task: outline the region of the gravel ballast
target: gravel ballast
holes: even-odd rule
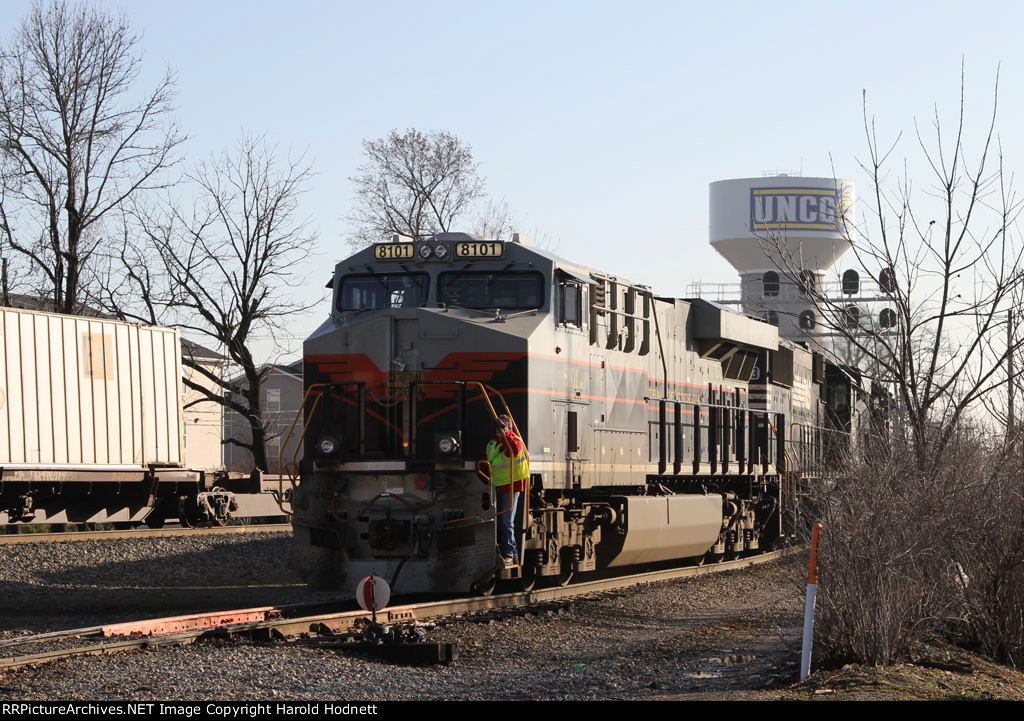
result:
[[[67,659],[33,668],[0,672],[0,699],[253,700],[341,699],[345,700],[504,699],[650,699],[712,693],[743,694],[789,682],[795,676],[802,605],[802,563],[799,557],[742,571],[650,585],[614,595],[576,601],[563,609],[488,621],[469,619],[447,621],[426,629],[427,641],[457,643],[458,660],[447,666],[405,666],[297,644],[220,641],[149,649],[110,656]],[[291,537],[286,533],[182,539],[145,539],[4,547],[5,562],[0,570],[0,611],[5,619],[2,637],[176,613],[316,600],[288,567]]]
[[[101,614],[104,622],[127,620],[178,611],[201,611],[304,601],[312,598],[298,574],[290,569],[291,535],[289,531],[231,535],[147,537],[106,540],[23,544],[0,547],[0,615],[5,629],[34,626],[31,617],[82,616]]]

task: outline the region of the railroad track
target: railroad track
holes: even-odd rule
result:
[[[168,537],[200,535],[228,535],[265,532],[292,532],[291,524],[285,523],[276,524],[242,525],[232,526],[192,528],[187,527],[154,529],[146,528],[138,528],[126,530],[100,530],[51,533],[30,533],[0,534],[0,546],[31,543],[56,542],[75,542],[91,540],[113,540],[129,538]]]
[[[372,618],[371,612],[353,609],[354,602],[345,600],[233,610],[105,625],[0,640],[0,669],[18,668],[76,656],[106,655],[134,649],[189,643],[212,637],[247,638],[256,640],[287,639],[303,636],[335,639],[360,631]],[[713,573],[732,571],[775,560],[797,549],[788,549],[712,565],[674,568],[578,583],[568,586],[489,596],[480,596],[395,606],[376,612],[377,622],[383,624],[405,624],[465,614],[579,599],[596,594],[618,591],[634,586]],[[83,643],[88,644],[31,653],[24,652],[48,644]],[[87,643],[98,638],[109,639],[98,643]]]

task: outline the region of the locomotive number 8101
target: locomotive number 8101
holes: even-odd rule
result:
[[[704,301],[657,297],[649,287],[572,263],[522,242],[502,242],[457,232],[415,240],[419,247],[447,246],[462,263],[438,262],[440,255],[369,247],[336,265],[331,315],[304,344],[305,419],[303,455],[293,499],[296,555],[314,586],[351,590],[359,579],[376,574],[386,579],[395,593],[491,591],[501,581],[565,583],[576,574],[686,559],[717,560],[761,551],[794,532],[792,510],[800,484],[824,457],[822,437],[833,452],[847,444],[855,399],[852,373],[831,371],[807,349],[779,338],[775,326]],[[476,470],[495,431],[495,406],[511,414],[528,450],[529,474],[518,506],[497,501],[510,487],[493,486]],[[495,542],[501,508],[513,506],[517,556],[511,566],[503,563]],[[351,289],[376,283],[394,292],[352,294]],[[845,418],[845,427],[829,426],[829,418]],[[844,412],[823,413],[831,401]]]

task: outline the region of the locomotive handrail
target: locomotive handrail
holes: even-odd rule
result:
[[[794,464],[795,472],[799,475],[803,475],[803,464],[800,451],[797,447],[796,436],[798,430],[804,425],[796,421],[790,423],[790,435],[788,439],[788,444],[793,451],[795,457]],[[787,456],[790,454],[787,449]]]
[[[315,411],[324,395],[323,387],[328,389],[332,385],[339,385],[335,383],[320,383],[309,386],[306,391],[293,420],[281,443],[278,457],[280,470],[288,470],[288,478],[294,494],[299,473],[297,458],[303,447],[303,443],[313,420]],[[291,459],[288,463],[283,462],[283,454],[291,438],[300,415],[304,412],[306,402],[315,390],[319,393],[303,424],[302,430]],[[294,509],[288,512],[283,506],[281,500],[283,496],[283,482],[279,476],[278,483],[278,495],[275,499],[282,511],[289,516],[294,515]],[[340,385],[351,385],[354,383],[346,382]],[[355,385],[363,385],[357,381]]]
[[[296,486],[296,480],[299,476],[299,469],[297,459],[299,452],[302,447],[316,409],[323,397],[322,392],[316,399],[311,407],[308,420],[304,422],[302,432],[300,435],[290,462],[284,466],[289,469],[289,480],[292,486],[293,494]],[[282,454],[291,433],[282,444],[280,453]],[[305,397],[300,410],[300,412],[305,402]]]
[[[339,384],[327,383],[312,384],[307,388],[296,415],[283,438],[278,456],[279,466],[287,475],[293,494],[297,484],[298,468],[297,458],[312,422],[317,408],[330,386]],[[497,396],[503,410],[511,422],[513,432],[521,439],[522,437],[512,413],[503,395],[499,390],[478,381],[454,381],[459,385],[474,387],[479,391],[494,422],[498,426],[498,414],[490,397],[491,392]],[[293,436],[301,414],[310,398],[315,393],[316,397],[302,426],[302,431],[291,460],[285,464],[284,457],[285,449]],[[500,431],[507,455],[512,461],[512,475],[514,479],[516,466],[523,461],[517,461],[510,441],[501,427]],[[275,499],[284,514],[290,517],[294,516],[294,505],[290,510],[285,508],[283,482],[283,478],[278,479],[279,488]],[[527,480],[524,496],[524,530],[531,526],[529,488],[529,480]],[[524,441],[523,446],[524,461],[528,464],[531,458]],[[512,512],[512,505],[510,501],[507,511],[496,512],[495,517]],[[425,381],[417,381],[409,385],[410,397],[415,391],[414,386]],[[515,481],[508,483],[508,494],[514,493]],[[485,477],[478,465],[477,472],[480,477]],[[338,518],[332,503],[331,514]],[[415,426],[416,418],[411,416],[410,423]],[[503,491],[495,488],[495,493]],[[428,506],[436,502],[436,498]]]
[[[807,427],[804,423],[795,421],[790,423],[790,435],[788,443],[793,452],[795,471],[798,475],[802,476],[804,472],[804,465],[801,450],[798,446],[797,432],[802,431]],[[805,445],[805,435],[801,432],[799,442],[800,446]],[[787,456],[789,455],[789,451],[787,451]]]
[[[837,438],[846,439],[847,435],[843,431],[794,421],[790,426],[791,436],[789,442],[793,447],[798,459],[799,473],[803,472],[802,464],[799,461],[800,452],[796,447],[796,434],[792,431],[799,428],[802,432],[802,439],[806,439],[808,432],[820,434],[818,443],[811,442],[812,450],[822,454],[826,450],[824,444],[827,438]],[[821,457],[817,457],[814,470],[816,472],[821,472],[823,462]],[[805,446],[808,445],[807,440],[801,440],[801,445]]]
[[[725,446],[723,458],[708,461],[714,466],[720,462],[726,473],[733,456],[741,472],[745,466],[750,470],[755,463],[775,464],[775,461],[758,456],[753,436],[756,420],[763,417],[778,443],[779,432],[773,418],[781,416],[780,412],[728,404],[685,401],[649,396],[644,398],[650,406],[656,402],[659,415],[659,426],[663,431],[660,438],[663,442],[667,437],[668,422],[662,418],[670,403],[678,417],[683,405],[693,406],[694,422],[693,430],[695,434],[704,429],[711,429],[714,425],[705,425],[700,421],[701,416],[727,412],[736,414],[743,413],[747,414],[743,421],[737,414],[735,423],[742,423],[742,432],[751,434],[749,439],[745,437],[737,441],[735,447]],[[659,476],[668,468],[668,443],[659,443]],[[698,464],[702,464],[699,436],[695,436],[695,445],[693,451],[694,474]],[[676,450],[681,446],[683,429],[681,422],[674,422],[671,429],[676,435]],[[674,450],[673,473],[678,474],[683,462],[681,452]],[[710,446],[709,453],[717,450],[715,441],[709,440]],[[782,451],[787,460],[792,458],[783,446]],[[740,426],[733,427],[730,422],[729,430],[737,430]],[[625,432],[647,433],[645,431],[631,431],[621,430]],[[765,443],[771,442],[766,436]]]
[[[318,395],[308,416],[304,422],[302,432],[290,462],[286,465],[283,459],[285,450],[300,416],[303,412],[310,395],[315,389],[321,388],[325,384],[313,384],[307,388],[294,418],[280,445],[278,459],[280,471],[286,472],[294,495],[298,467],[296,461],[298,453],[307,432],[315,411],[323,395]],[[278,506],[286,516],[294,516],[294,505],[291,511],[284,508],[283,499],[283,480],[279,472],[278,485],[278,493],[275,497]]]
[[[338,384],[321,383],[311,385],[307,388],[298,410],[282,441],[278,457],[279,467],[286,474],[293,493],[297,485],[298,471],[297,459],[317,408],[329,386]],[[490,393],[494,393],[499,400],[502,408],[510,420],[513,432],[522,439],[514,417],[503,395],[499,390],[478,381],[455,381],[456,384],[474,387],[478,389],[494,422],[498,426],[498,414],[490,397]],[[284,460],[284,455],[287,444],[291,441],[300,417],[309,399],[312,394],[317,395],[302,426],[302,431],[291,459],[287,464]],[[274,498],[284,514],[290,517],[294,515],[294,505],[290,510],[285,508],[283,482],[283,478],[278,478],[278,492]],[[512,461],[512,473],[513,477],[517,462],[510,443],[502,428],[501,433],[507,454]],[[527,481],[524,504],[524,530],[532,525],[529,513],[529,485]],[[529,451],[523,442],[524,461],[529,465],[530,458]],[[510,481],[508,493],[513,493],[515,483]],[[508,510],[495,514],[499,516],[512,511],[511,502]],[[484,477],[478,465],[477,472],[480,477]],[[416,424],[416,418],[411,418],[409,423]],[[410,394],[414,390],[410,383]],[[416,386],[424,381],[416,381]]]
[[[467,381],[466,385],[477,386],[481,393],[496,425],[500,425],[498,421],[498,416],[489,398],[488,391],[493,392],[501,402],[503,408],[512,425],[512,429],[521,440],[523,436],[519,431],[514,417],[501,392],[490,386],[477,381]],[[516,460],[510,442],[507,438],[503,428],[500,431],[507,455],[512,462],[510,472],[512,479],[508,485],[510,497],[514,492]],[[529,510],[530,483],[527,478],[524,495],[524,530],[532,526]],[[523,447],[526,462],[529,466],[530,458],[529,452],[524,440]],[[503,512],[496,512],[496,517],[512,511],[512,504],[510,498],[509,509]],[[479,465],[477,471],[480,476]]]
[[[777,441],[779,435],[777,427],[772,421],[771,417],[772,413],[768,412],[765,412],[765,421],[774,433]],[[783,444],[783,453],[786,460],[787,461],[784,472],[789,472],[794,464],[792,463],[793,459],[788,451]]]

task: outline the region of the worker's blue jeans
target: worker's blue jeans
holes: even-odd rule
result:
[[[502,557],[518,560],[514,529],[514,524],[520,491],[509,493],[508,486],[496,487],[497,530],[498,544]],[[511,503],[511,510],[505,513],[509,508]]]

